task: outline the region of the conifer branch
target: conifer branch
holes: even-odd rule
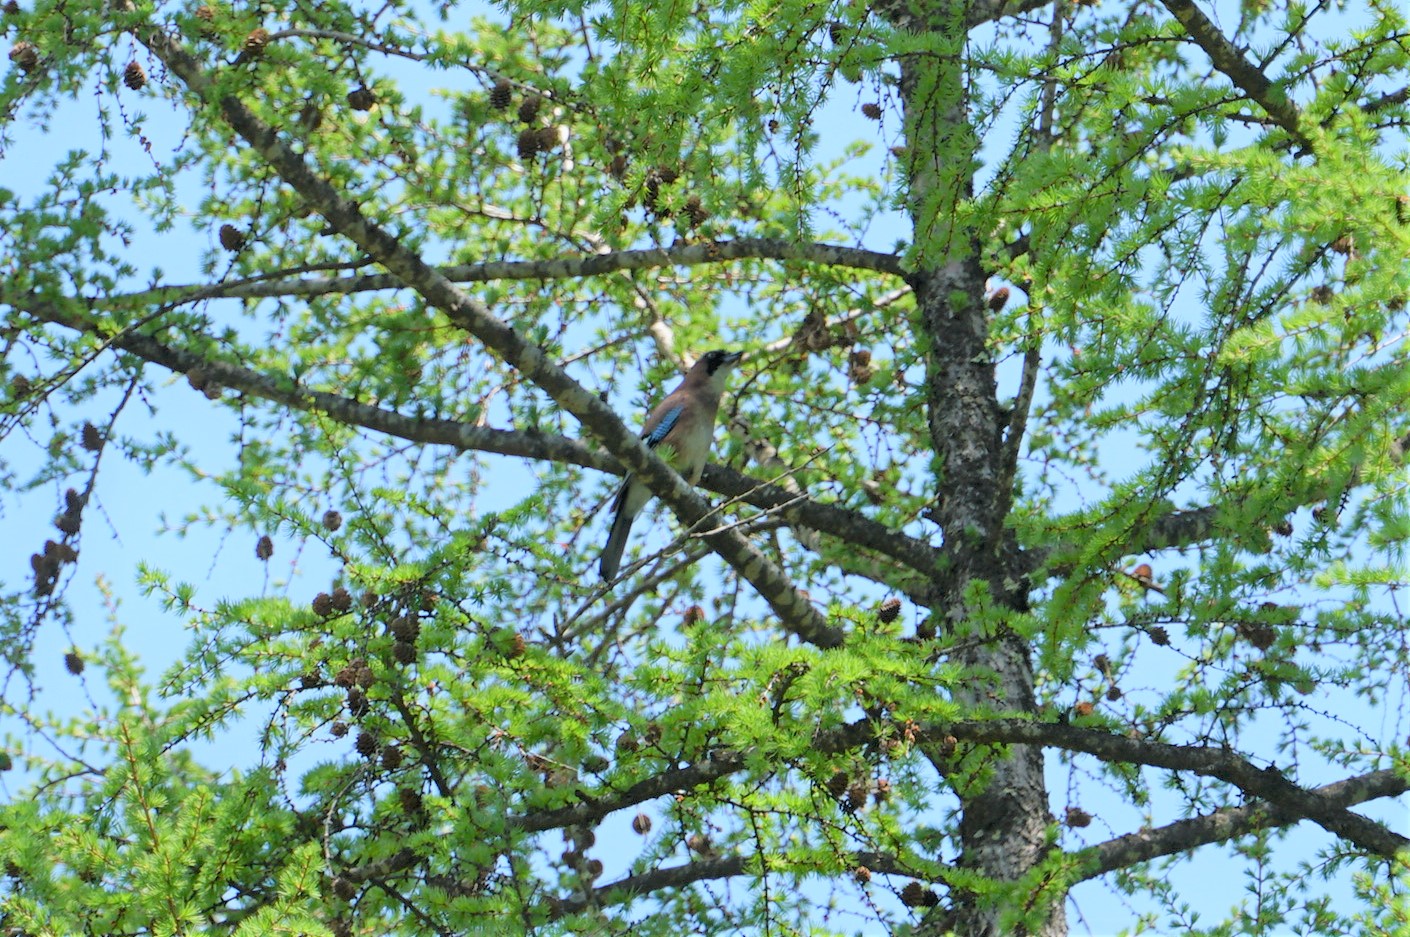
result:
[[[1299,110],[1291,100],[1236,48],[1192,0],[1160,0],[1164,6],[1209,57],[1214,67],[1254,101],[1305,150],[1312,151],[1312,144],[1301,128]]]
[[[970,28],[1011,16],[1016,16],[1050,4],[1053,0],[973,0],[965,12],[965,25]]]
[[[673,266],[697,266],[744,260],[769,260],[799,262],[863,270],[903,277],[900,256],[857,248],[765,238],[742,238],[730,240],[679,244],[670,247],[630,250],[519,261],[497,261],[436,267],[436,273],[455,283],[570,279]],[[122,306],[227,298],[248,299],[355,294],[363,292],[403,289],[407,285],[391,273],[340,276],[273,278],[263,276],[227,283],[171,285],[112,297],[111,302]]]
[[[1257,801],[1243,806],[1222,808],[1202,816],[1176,821],[1156,829],[1142,830],[1117,837],[1083,851],[1080,855],[1085,861],[1082,879],[1087,880],[1143,862],[1193,850],[1202,846],[1227,842],[1257,830],[1289,825],[1302,817],[1273,809],[1266,802]],[[1310,792],[1341,808],[1347,808],[1376,799],[1399,796],[1410,790],[1410,784],[1394,770],[1388,768],[1311,789]]]
[[[678,888],[698,882],[715,880],[747,874],[756,863],[751,856],[731,855],[693,861],[686,864],[660,868],[636,874],[596,888],[590,894],[551,901],[549,905],[549,919],[553,920],[594,907],[626,903],[635,898],[666,888]],[[869,851],[856,851],[848,855],[848,865],[853,869],[864,868],[870,873],[913,877],[924,879],[916,868],[907,865],[892,855]],[[787,869],[778,867],[777,872],[787,874]]]
[[[1266,801],[1276,816],[1288,822],[1304,817],[1371,854],[1392,858],[1410,846],[1410,839],[1380,823],[1350,811],[1342,800],[1344,792],[1324,793],[1295,784],[1274,766],[1260,768],[1227,747],[1174,745],[1148,739],[1132,738],[1097,729],[1019,719],[959,723],[922,729],[923,740],[934,742],[948,735],[960,740],[992,743],[1031,744],[1089,754],[1103,761],[1150,766],[1215,778],[1231,785],[1247,796]],[[1393,796],[1410,788],[1402,779],[1397,790],[1392,784],[1382,796]]]
[[[216,108],[224,121],[292,188],[333,227],[448,318],[543,391],[603,443],[615,457],[673,511],[687,529],[706,524],[714,509],[696,490],[645,445],[605,403],[551,361],[540,346],[494,314],[487,306],[465,293],[388,230],[365,217],[357,200],[350,198],[317,172],[275,129],[261,120],[236,95],[219,93],[199,61],[172,36],[155,30],[141,40],[192,93]],[[772,561],[757,551],[734,529],[725,527],[701,535],[763,598],[788,633],[821,648],[841,645],[843,632],[827,623],[827,619]]]
[[[573,465],[619,475],[624,472],[620,463],[604,451],[577,439],[545,433],[498,429],[457,420],[410,416],[339,395],[302,386],[291,379],[275,377],[175,347],[138,332],[121,332],[103,339],[111,347],[185,376],[195,385],[230,389],[301,411],[321,413],[340,423],[419,443]],[[897,532],[850,509],[817,501],[717,464],[709,464],[702,475],[701,487],[776,514],[792,525],[808,527],[885,556],[923,575],[933,574],[940,553],[922,541]],[[0,300],[26,310],[39,320],[102,339],[100,321],[65,309],[46,299],[6,297],[0,289]],[[924,594],[908,587],[905,592],[918,603],[924,600]]]
[[[1410,789],[1410,783],[1387,773],[1377,773],[1312,790],[1293,783],[1275,767],[1260,768],[1227,747],[1178,745],[1115,734],[1103,729],[1017,718],[911,725],[904,731],[916,744],[953,744],[958,741],[986,744],[1023,744],[1088,754],[1107,762],[1143,765],[1218,779],[1265,803],[1272,819],[1283,825],[1307,818],[1370,854],[1391,858],[1410,847],[1410,839],[1348,809],[1349,805],[1380,797],[1398,796]],[[575,825],[594,824],[609,814],[678,790],[705,784],[744,769],[750,760],[747,752],[715,750],[696,763],[667,771],[603,798],[587,798],[573,806],[517,817],[509,825],[525,832],[539,832]],[[812,737],[812,748],[820,753],[837,754],[876,743],[879,723],[866,718]],[[1136,847],[1129,843],[1111,849]]]

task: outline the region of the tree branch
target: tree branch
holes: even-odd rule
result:
[[[165,344],[149,336],[132,332],[104,335],[100,322],[74,313],[53,302],[36,298],[20,299],[4,296],[4,303],[23,309],[39,320],[98,338],[114,348],[197,381],[227,388],[302,411],[321,413],[345,425],[356,426],[415,442],[448,445],[456,448],[573,464],[609,472],[622,471],[608,455],[569,437],[495,429],[453,420],[411,417],[335,394],[304,387],[291,379],[281,379]]]
[[[584,797],[580,803],[565,807],[508,818],[505,823],[508,828],[528,833],[534,833],[578,825],[593,825],[613,812],[643,803],[679,790],[688,790],[727,776],[743,768],[746,764],[748,752],[718,749],[708,752],[703,761],[672,769],[640,781],[621,791],[602,797]]]
[[[996,492],[997,496],[1003,499],[1003,514],[1007,515],[1010,511],[1014,492],[1014,481],[1026,433],[1026,428],[1039,375],[1041,360],[1041,337],[1030,337],[1028,347],[1025,351],[1019,390],[1010,413],[1003,444],[1000,467],[1002,473]]]
[[[1078,853],[1088,863],[1082,876],[1084,881],[1142,862],[1229,840],[1270,825],[1289,825],[1301,819],[1298,815],[1270,808],[1266,803],[1258,802],[1244,806],[1223,808],[1204,816],[1174,822],[1158,829],[1140,831],[1115,838]],[[1316,788],[1310,792],[1344,809],[1377,798],[1398,796],[1410,790],[1410,784],[1392,769],[1373,772]]]
[[[1025,744],[1085,753],[1104,761],[1144,765],[1217,778],[1268,804],[1264,809],[1281,822],[1307,818],[1366,852],[1391,858],[1410,846],[1410,839],[1347,809],[1349,804],[1405,792],[1410,785],[1390,772],[1378,772],[1316,789],[1306,789],[1290,781],[1276,767],[1260,768],[1231,750],[1207,746],[1182,746],[1128,737],[1093,728],[1012,718],[935,724],[910,728],[908,733],[918,744],[952,743],[956,740],[987,744]],[[721,749],[710,752],[703,761],[656,775],[608,797],[586,799],[580,804],[510,819],[509,826],[529,833],[598,822],[609,814],[679,790],[706,784],[745,767],[748,753]],[[812,737],[813,749],[836,755],[875,742],[880,724],[867,718]],[[1123,838],[1104,848],[1111,850],[1143,848],[1137,839]],[[1220,821],[1197,819],[1217,826]]]
[[[970,28],[1000,19],[1007,16],[1015,16],[1050,4],[1053,0],[971,0],[965,12],[965,25]]]
[[[1169,511],[1144,527],[1131,532],[1128,542],[1123,546],[1122,553],[1143,553],[1173,547],[1182,547],[1206,540],[1215,535],[1214,524],[1218,509],[1212,505],[1199,508]],[[1077,556],[1084,544],[1067,541],[1055,543],[1051,547],[1042,545],[1029,548],[1024,554],[1025,565],[1029,574],[1044,566],[1048,575],[1064,575],[1073,571]],[[1084,532],[1074,535],[1077,539],[1085,542],[1089,534]]]
[[[613,883],[595,888],[587,893],[564,899],[554,898],[548,902],[550,921],[594,907],[625,904],[637,897],[665,888],[681,887],[698,882],[737,876],[745,872],[749,857],[738,855],[732,855],[706,860],[693,861],[683,865],[656,869],[636,875],[630,875]]]
[[[620,475],[624,469],[608,454],[579,440],[549,434],[496,429],[453,420],[411,417],[331,393],[303,387],[291,380],[281,379],[177,348],[140,333],[126,332],[106,335],[96,320],[71,312],[58,303],[31,296],[11,297],[0,286],[0,299],[40,320],[101,339],[114,348],[173,371],[190,376],[298,410],[321,413],[345,425],[356,426],[415,442],[579,466]],[[940,553],[922,541],[897,532],[850,509],[802,498],[799,494],[713,463],[704,470],[701,487],[776,514],[791,525],[811,528],[888,557],[927,577],[933,573]],[[906,594],[922,605],[928,596],[922,588],[904,587]]]
[[[901,533],[849,509],[810,500],[781,487],[712,463],[706,467],[701,483],[707,489],[775,513],[791,525],[807,527],[841,539],[854,547],[861,547],[889,557],[928,578],[933,578],[940,563],[940,551],[923,541]],[[924,594],[908,588],[908,592],[919,602]]]
[[[521,261],[498,261],[433,268],[438,275],[457,283],[509,280],[560,280],[605,275],[618,272],[676,266],[693,266],[749,259],[789,261],[854,268],[903,277],[900,256],[856,248],[764,238],[744,238],[732,240],[677,244],[667,248],[639,249]],[[390,273],[349,276],[270,279],[262,276],[225,284],[193,284],[164,286],[111,298],[112,303],[124,305],[174,304],[193,299],[230,298],[248,299],[345,294],[406,288],[406,283]]]
[[[1180,746],[1117,735],[1101,729],[1014,718],[943,723],[908,728],[907,735],[919,744],[952,744],[957,740],[985,744],[1026,744],[1086,753],[1105,761],[1138,764],[1212,777],[1227,782],[1259,802],[1173,823],[1159,830],[1132,833],[1076,853],[1091,864],[1083,873],[1084,880],[1149,859],[1221,841],[1248,831],[1264,821],[1287,825],[1306,818],[1371,854],[1392,858],[1410,846],[1410,839],[1350,810],[1349,806],[1410,791],[1410,783],[1392,770],[1377,771],[1312,789],[1297,786],[1275,768],[1261,769],[1229,749],[1206,746]],[[745,768],[752,750],[715,749],[693,764],[673,768],[601,797],[583,793],[579,804],[507,818],[506,828],[528,834],[576,826],[593,826],[612,813],[713,782]],[[860,720],[813,736],[812,748],[827,754],[838,754],[873,744],[886,723]],[[383,861],[404,867],[414,860],[409,853]],[[357,881],[370,876],[360,869],[341,873]],[[901,868],[888,870],[865,863],[875,871],[915,874]],[[387,871],[383,864],[374,864],[379,874]]]
[[[1173,547],[1181,547],[1209,539],[1215,534],[1214,521],[1218,513],[1218,507],[1211,505],[1198,508],[1172,511],[1158,518],[1146,531],[1139,546],[1131,552],[1146,552]]]
[[[1363,106],[1363,110],[1370,114],[1374,114],[1385,109],[1403,104],[1410,99],[1410,86],[1405,86],[1392,92],[1387,93],[1371,101],[1366,102]]]
[[[707,527],[712,510],[708,502],[640,440],[603,401],[573,380],[569,374],[552,362],[540,347],[493,314],[489,308],[460,289],[387,230],[364,217],[359,201],[347,197],[320,175],[271,127],[256,117],[235,94],[218,95],[198,60],[167,33],[157,30],[139,38],[194,95],[218,108],[223,119],[271,168],[334,228],[426,301],[543,391],[597,439],[689,528]],[[818,647],[838,647],[844,638],[778,568],[730,527],[704,531],[702,536],[767,603],[787,632]]]
[[[1266,113],[1307,151],[1313,150],[1312,144],[1301,128],[1299,109],[1257,67],[1247,60],[1192,0],[1160,0],[1164,6],[1208,56],[1215,68],[1264,109]]]
[[[626,903],[634,898],[665,888],[680,887],[703,881],[732,877],[745,873],[751,857],[731,855],[653,870],[624,878],[596,888],[589,894],[565,899],[555,899],[550,902],[550,919],[556,919],[594,907]],[[918,877],[918,872],[893,856],[869,851],[858,851],[850,854],[849,864],[852,869],[863,867],[872,873]],[[787,868],[770,868],[779,873],[789,873]]]
[[[1249,796],[1267,801],[1278,814],[1288,818],[1306,818],[1369,853],[1391,858],[1410,846],[1410,839],[1347,809],[1340,798],[1304,788],[1287,779],[1274,765],[1261,769],[1229,749],[1206,746],[1180,746],[1143,739],[1134,739],[1091,728],[1015,719],[958,723],[926,729],[921,733],[925,741],[936,741],[947,735],[968,741],[1043,745],[1089,754],[1103,761],[1144,765],[1216,778],[1230,784]]]

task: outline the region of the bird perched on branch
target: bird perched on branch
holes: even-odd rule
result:
[[[741,353],[713,350],[701,357],[687,373],[679,385],[652,410],[645,423],[642,435],[648,447],[655,449],[691,484],[698,483],[712,444],[714,423],[727,376],[741,358]],[[627,474],[614,502],[614,521],[600,560],[600,571],[604,580],[615,579],[633,520],[651,498],[651,490]]]

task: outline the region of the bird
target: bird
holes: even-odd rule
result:
[[[642,436],[648,448],[664,450],[661,455],[692,485],[698,483],[712,444],[715,419],[728,374],[743,356],[740,352],[712,350],[700,357],[685,375],[680,384],[655,406],[645,421]],[[648,488],[627,474],[614,500],[614,518],[600,561],[600,571],[604,582],[616,577],[632,523],[652,496]]]

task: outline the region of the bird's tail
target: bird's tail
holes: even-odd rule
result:
[[[633,513],[627,510],[624,498],[619,501],[611,529],[600,559],[600,572],[604,581],[611,581],[616,577],[634,517]]]

